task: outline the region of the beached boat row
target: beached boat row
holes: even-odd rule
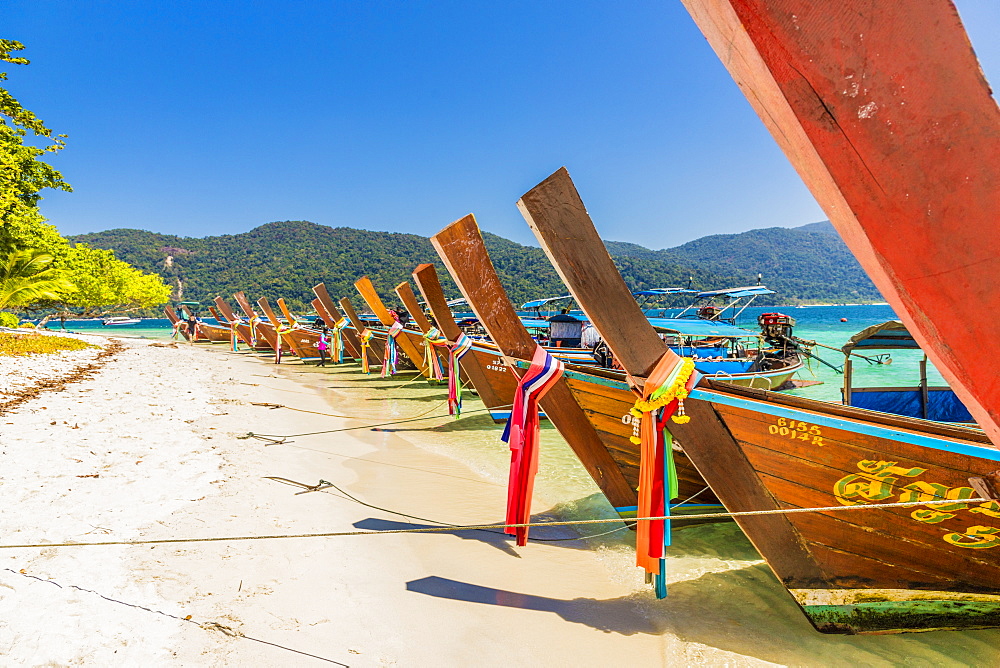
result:
[[[694,356],[645,314],[617,271],[566,169],[559,170],[523,196],[517,204],[548,257],[620,369],[581,363],[573,352],[539,345],[505,294],[473,216],[465,216],[432,237],[432,243],[488,337],[473,340],[454,319],[433,266],[420,264],[412,275],[424,305],[404,280],[395,290],[414,322],[389,311],[364,276],[355,285],[372,316],[360,317],[346,296],[335,304],[322,285],[314,289],[321,325],[302,326],[283,308],[284,322],[260,299],[258,314],[242,293],[234,294],[243,318],[218,298],[216,315],[231,344],[318,360],[327,332],[335,332],[334,349],[385,375],[407,364],[428,378],[459,377],[473,386],[497,419],[514,421],[512,448],[523,448],[530,469],[530,408],[536,400],[617,511],[645,518],[637,522],[637,560],[663,595],[663,557],[670,540],[670,515],[724,505],[817,630],[840,633],[882,633],[1000,626],[1000,374],[982,354],[983,336],[992,336],[991,305],[997,301],[995,213],[998,207],[1000,116],[951,2],[863,3],[864,12],[796,0],[684,0],[696,21],[915,341],[941,371],[975,425],[930,420],[933,402],[922,379],[919,417],[869,410],[845,393],[846,403],[816,401],[699,374]],[[512,472],[512,500],[528,484]],[[209,331],[192,324],[187,336],[210,339]]]

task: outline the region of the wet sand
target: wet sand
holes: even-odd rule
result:
[[[677,530],[669,562],[669,600],[657,603],[634,567],[627,530],[596,538],[533,543],[519,549],[503,536],[486,532],[400,534],[173,544],[0,550],[0,652],[11,665],[329,665],[329,660],[352,666],[527,665],[867,665],[998,665],[1000,631],[866,637],[823,636],[814,631],[735,526],[726,524]],[[410,527],[495,522],[504,516],[506,451],[498,432],[468,399],[462,421],[446,417],[444,387],[365,377],[351,367],[318,369],[293,362],[276,367],[267,356],[228,353],[223,347],[161,346],[125,340],[125,350],[111,357],[96,376],[39,396],[0,418],[0,498],[4,503],[1,544],[303,533]],[[609,511],[553,431],[547,429],[535,507],[542,518],[605,517]],[[277,476],[308,484],[328,480],[370,508],[332,489],[309,492],[264,477]],[[552,529],[531,534],[543,538],[576,538],[574,529]],[[297,435],[279,444],[244,436],[248,434]],[[609,528],[581,527],[585,535]],[[283,404],[299,411],[252,404]],[[434,417],[401,423],[424,413]]]

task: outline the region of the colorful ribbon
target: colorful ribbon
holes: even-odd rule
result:
[[[239,346],[238,342],[239,338],[238,333],[238,322],[232,321],[230,324],[231,345],[231,349],[234,353],[239,351]]]
[[[370,342],[374,334],[369,329],[365,328],[361,333],[359,338],[360,338],[362,350],[361,351],[361,359],[362,371],[367,374],[370,373],[370,366],[368,356],[368,351],[370,348]]]
[[[515,393],[511,415],[501,438],[510,445],[511,457],[506,524],[523,524],[529,522],[534,479],[538,464],[539,415],[538,402],[563,374],[563,363],[537,345],[530,367],[521,378]],[[519,546],[527,545],[528,527],[507,527],[505,532],[516,536],[516,541]]]
[[[334,359],[337,364],[343,363],[343,354],[344,350],[343,339],[343,329],[347,326],[348,322],[346,318],[340,318],[333,326],[331,330],[332,334],[333,349],[331,355],[331,359]]]
[[[463,333],[449,349],[448,366],[448,398],[449,414],[459,418],[461,414],[462,402],[462,393],[459,362],[464,355],[473,348],[473,340]]]
[[[646,380],[641,392],[633,390],[639,397],[630,412],[634,416],[641,419],[629,441],[640,446],[640,466],[637,517],[669,517],[670,501],[677,496],[678,485],[672,447],[672,437],[666,428],[669,418],[680,424],[691,420],[684,414],[683,401],[696,380],[693,359],[678,357],[672,353],[665,353]],[[671,541],[669,520],[640,520],[636,528],[636,563],[652,577],[657,598],[666,598],[665,548]],[[633,389],[638,384],[632,381]]]
[[[429,370],[430,376],[439,381],[444,380],[444,373],[438,356],[434,347],[448,347],[448,339],[436,328],[432,328],[423,334],[425,358],[425,364]]]
[[[397,372],[398,356],[398,348],[396,342],[396,337],[403,331],[403,326],[399,321],[395,321],[388,329],[386,335],[386,343],[381,375],[382,378],[393,375]]]
[[[276,335],[275,358],[275,364],[281,364],[283,343],[282,334],[291,330],[291,328],[284,326],[280,323],[275,323],[274,327]]]
[[[260,318],[254,315],[250,318],[249,322],[250,338],[251,347],[255,348],[257,347],[256,326],[257,323],[260,322]]]

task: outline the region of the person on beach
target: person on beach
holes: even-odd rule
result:
[[[189,315],[187,322],[187,327],[188,339],[190,343],[194,343],[196,339],[197,335],[197,329],[198,321],[196,317],[192,311]]]
[[[325,325],[320,328],[320,335],[317,347],[320,357],[320,361],[317,366],[326,366],[327,351],[329,350],[328,334],[329,330]]]

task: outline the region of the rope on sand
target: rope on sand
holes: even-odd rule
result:
[[[372,416],[354,416],[334,414],[297,408],[281,404],[266,402],[249,402],[254,406],[265,407],[271,409],[283,408],[298,412],[326,416],[345,419],[370,419]],[[404,418],[403,420],[420,418],[426,415],[447,403],[447,399],[436,404],[429,409],[410,418]]]
[[[311,538],[320,538],[352,536],[453,532],[458,531],[504,529],[508,528],[569,526],[623,522],[622,518],[602,518],[596,519],[535,522],[511,524],[499,523],[404,529],[370,530],[246,536],[225,536],[189,538],[148,539],[89,542],[43,543],[0,545],[0,549],[71,547],[168,544]],[[629,518],[629,522],[668,520],[675,522],[687,520],[700,521],[706,519],[830,512],[850,511],[954,504],[955,500],[944,499],[933,501],[900,502],[884,504],[866,504],[850,506],[838,506],[710,513],[686,516],[682,515]],[[990,502],[989,498],[962,499],[963,503]]]
[[[430,415],[378,423],[298,434],[287,435],[259,434],[250,431],[244,436],[236,437],[243,440],[251,438],[264,441],[267,445],[284,444],[288,439],[292,438],[364,429],[438,418],[452,416],[446,415]],[[490,407],[466,412],[466,415],[491,411]],[[493,409],[507,408],[511,405],[493,407]],[[285,407],[280,405],[264,404],[258,404],[276,407]],[[439,407],[444,404],[438,404],[434,408]]]
[[[347,664],[331,659],[288,647],[247,635],[228,626],[215,622],[200,622],[193,620],[191,615],[183,617],[159,610],[109,597],[96,591],[75,585],[64,585],[52,579],[46,579],[27,573],[23,570],[17,571],[10,568],[3,568],[3,570],[16,575],[41,582],[51,584],[60,588],[66,588],[88,593],[95,595],[107,601],[167,617],[179,621],[196,625],[205,630],[220,632],[229,637],[242,638],[268,645],[288,651],[349,668]]]

